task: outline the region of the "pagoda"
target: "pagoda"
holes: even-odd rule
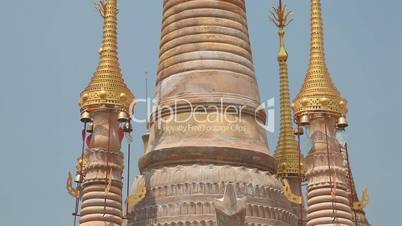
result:
[[[341,150],[342,146],[337,139],[337,133],[342,132],[348,125],[346,118],[347,108],[347,102],[341,95],[333,83],[326,65],[324,46],[324,36],[321,7],[321,0],[311,0],[311,33],[310,62],[303,86],[293,103],[294,114],[298,125],[306,128],[307,135],[313,144],[307,155],[306,160],[307,200],[307,226],[328,225],[343,225],[347,226],[358,225],[354,221],[352,192],[355,188],[350,183],[351,178],[350,169],[344,155]]]
[[[322,226],[326,225],[355,226],[370,226],[364,210],[368,203],[368,189],[364,190],[362,198],[358,197],[349,159],[347,144],[337,136],[343,133],[347,125],[347,103],[333,83],[326,65],[324,46],[324,34],[320,0],[311,0],[311,33],[310,62],[303,86],[292,104],[290,98],[287,60],[289,56],[285,46],[285,29],[291,21],[291,12],[279,1],[279,6],[272,11],[272,20],[278,29],[280,43],[278,57],[280,84],[280,133],[274,156],[269,150],[266,132],[267,115],[261,102],[254,67],[248,29],[245,0],[164,0],[159,58],[155,88],[155,103],[152,114],[147,120],[147,131],[142,137],[144,144],[144,152],[138,163],[140,174],[135,179],[125,201],[122,194],[123,186],[124,155],[120,148],[124,135],[132,132],[131,118],[135,101],[134,95],[125,84],[118,59],[117,28],[118,0],[101,0],[96,5],[103,19],[103,38],[98,67],[87,87],[81,92],[79,104],[83,129],[82,153],[77,163],[76,188],[70,173],[67,182],[67,190],[76,200],[75,223],[78,216],[80,226],[253,226]],[[300,151],[300,138],[303,134],[311,141],[312,146],[305,157]],[[302,182],[307,183],[307,196],[303,195]]]
[[[292,226],[297,224],[297,218],[282,190],[282,183],[274,177],[277,169],[275,160],[268,150],[265,128],[266,115],[260,104],[259,93],[255,75],[249,38],[245,2],[244,0],[164,0],[163,5],[163,13],[160,50],[155,93],[156,105],[150,119],[149,139],[147,143],[145,153],[139,161],[141,175],[137,177],[133,185],[128,214],[128,226],[159,225],[269,225]]]
[[[289,185],[285,194],[292,205],[294,212],[299,217],[299,225],[304,225],[304,203],[302,195],[302,187],[301,185],[304,179],[304,156],[301,154],[299,142],[296,141],[296,136],[297,134],[299,139],[303,132],[302,128],[293,129],[293,123],[289,88],[288,67],[287,63],[288,57],[288,53],[285,47],[285,27],[294,20],[291,18],[292,12],[283,5],[282,0],[279,0],[279,5],[277,8],[273,8],[271,19],[277,27],[279,36],[280,44],[278,56],[280,83],[280,131],[277,145],[275,155],[277,162],[277,174],[281,179],[286,180],[284,183]]]
[[[89,84],[80,95],[80,102],[81,120],[85,126],[83,133],[83,140],[87,140],[87,147],[83,153],[78,165],[78,178],[74,181],[78,182],[77,195],[77,201],[82,200],[79,212],[74,213],[80,217],[80,226],[119,226],[123,223],[122,190],[123,186],[122,177],[124,165],[124,156],[121,148],[122,132],[131,132],[130,118],[132,111],[132,106],[134,99],[132,92],[128,89],[123,80],[118,58],[117,43],[117,0],[109,0],[97,2],[97,7],[104,21],[103,26],[103,39],[102,46],[99,50],[100,59],[98,67]],[[86,139],[85,131],[91,134]]]

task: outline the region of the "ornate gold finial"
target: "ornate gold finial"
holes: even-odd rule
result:
[[[295,100],[293,104],[296,118],[298,118],[306,114],[316,112],[325,112],[334,114],[339,117],[347,113],[347,101],[343,99],[332,81],[326,65],[324,46],[324,37],[321,7],[321,0],[311,0],[311,35],[310,58],[309,68],[302,88]]]
[[[285,48],[284,39],[285,32],[284,31],[285,27],[293,21],[293,18],[291,18],[292,14],[292,12],[282,5],[282,0],[279,0],[279,4],[278,8],[273,7],[273,9],[271,12],[271,21],[279,28],[280,44],[280,48],[278,56],[279,61],[287,61],[288,56],[287,52]]]
[[[278,28],[279,29],[280,45],[280,50],[278,54],[278,58],[280,70],[280,110],[281,112],[280,133],[275,155],[278,162],[278,175],[283,176],[299,176],[299,153],[297,143],[295,138],[292,124],[292,120],[288,76],[288,67],[286,62],[288,58],[288,55],[285,46],[284,36],[286,27],[293,19],[291,18],[292,12],[282,5],[282,1],[280,0],[278,8],[273,7],[271,14],[271,19]],[[304,172],[302,169],[301,176],[304,176]]]
[[[117,0],[103,0],[95,4],[104,20],[103,31],[103,39],[102,46],[99,50],[100,58],[99,64],[96,71],[93,76],[90,83],[81,94],[80,103],[81,112],[93,112],[101,108],[114,109],[119,111],[123,111],[130,114],[130,105],[133,101],[134,97],[131,91],[127,87],[123,80],[118,58],[117,43],[117,16],[118,12],[117,5]]]

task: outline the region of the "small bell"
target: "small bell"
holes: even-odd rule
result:
[[[131,121],[126,121],[128,122],[125,122],[123,130],[125,132],[131,133],[133,130],[132,126],[130,122]]]
[[[150,133],[147,131],[142,137],[143,142],[144,146],[144,152],[145,154],[148,148],[149,139]]]
[[[86,131],[89,133],[93,133],[94,127],[94,126],[93,122],[89,122],[87,125]]]
[[[299,124],[302,126],[309,126],[310,124],[310,120],[308,115],[306,114],[304,114],[304,116],[303,114],[299,120]]]
[[[299,136],[303,135],[304,133],[304,131],[302,127],[298,127],[294,129],[294,135]]]
[[[338,118],[337,127],[341,129],[343,129],[347,127],[348,127],[348,123],[346,118],[343,114],[342,116]]]
[[[81,115],[81,122],[86,123],[90,122],[92,121],[90,113],[86,111],[84,111]]]
[[[80,173],[79,175],[78,173],[75,178],[75,183],[81,183],[82,182],[81,177]]]
[[[118,121],[121,122],[125,122],[129,121],[129,117],[127,113],[123,111],[121,111],[120,113],[119,111],[118,117]]]

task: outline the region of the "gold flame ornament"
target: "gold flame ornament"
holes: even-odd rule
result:
[[[356,210],[361,210],[367,207],[367,206],[369,202],[369,194],[367,186],[366,188],[364,188],[362,197],[360,201],[356,202],[353,203],[353,209]]]
[[[133,192],[135,193],[131,195],[127,198],[126,202],[131,206],[134,206],[139,203],[139,202],[145,198],[147,191],[145,181],[143,177],[139,177],[138,180],[139,180],[137,183],[136,191]]]
[[[293,194],[289,183],[288,180],[284,179],[282,180],[283,184],[284,194],[287,199],[291,202],[297,204],[302,204],[302,197],[297,195]]]
[[[68,192],[72,197],[76,198],[80,198],[80,189],[76,188],[73,187],[73,181],[72,176],[70,171],[68,174],[67,182],[66,183],[66,187]]]

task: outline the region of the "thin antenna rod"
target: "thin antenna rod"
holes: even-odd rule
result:
[[[127,189],[126,194],[127,198],[126,203],[126,217],[128,220],[129,209],[128,211],[129,206],[128,199],[130,191],[130,176],[131,160],[131,145],[128,141],[128,145],[127,168]]]
[[[80,180],[77,188],[80,192],[80,196],[81,195],[82,189],[81,183],[83,179],[83,167],[84,163],[85,147],[86,132],[87,122],[84,122],[84,125],[82,133],[82,144],[81,157],[79,174]],[[75,208],[75,212],[73,213],[74,219],[74,226],[76,226],[79,206],[80,201],[80,197],[78,197],[77,199],[76,197]]]
[[[301,170],[302,172],[301,161],[301,150],[300,141],[301,141],[300,137],[300,133],[297,134],[298,146],[298,154],[299,170],[298,174],[299,184],[299,188],[300,196],[303,197],[302,182],[303,178],[302,180]],[[304,225],[303,214],[303,202],[301,202],[300,207],[300,214],[299,225],[302,226]],[[299,123],[298,125],[297,123],[298,131],[300,128]]]
[[[149,106],[148,95],[148,73],[149,72],[145,71],[145,87],[146,103],[146,128],[149,129],[148,108],[149,108],[148,104]]]

